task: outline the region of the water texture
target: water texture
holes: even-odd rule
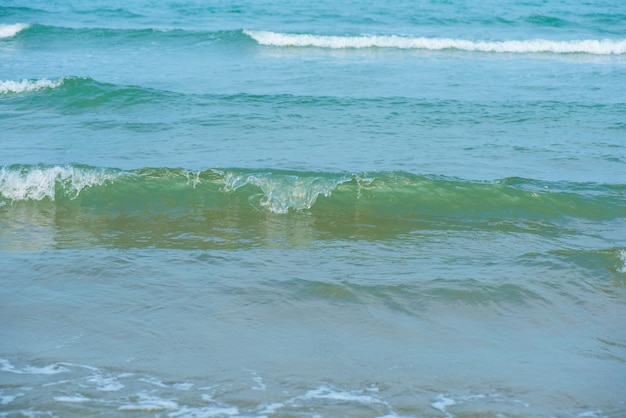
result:
[[[4,1],[0,10],[0,416],[319,417],[621,417],[626,415],[626,147],[626,6],[620,1],[355,1],[333,2],[96,0],[92,1]]]

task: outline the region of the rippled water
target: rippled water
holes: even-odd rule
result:
[[[91,2],[19,1],[0,6],[0,416],[212,416],[615,417],[625,416],[626,350],[625,304],[626,266],[626,94],[626,6],[612,0],[581,4],[569,1],[525,2],[302,2],[121,2],[106,0]]]

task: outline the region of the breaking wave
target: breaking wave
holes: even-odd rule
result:
[[[63,78],[54,80],[44,79],[36,79],[34,80],[24,79],[16,81],[12,80],[0,81],[0,94],[15,93],[22,93],[56,88],[62,85],[66,79]]]
[[[247,208],[279,214],[312,210],[323,212],[365,211],[376,216],[478,218],[554,219],[568,217],[591,219],[613,219],[626,217],[625,203],[626,185],[615,184],[554,182],[517,178],[508,178],[496,181],[471,181],[449,177],[417,175],[405,172],[344,173],[306,172],[264,169],[213,169],[194,171],[178,168],[146,168],[126,171],[112,168],[100,168],[82,165],[51,166],[41,165],[14,165],[0,168],[0,205],[4,206],[22,202],[48,201],[69,205],[73,201],[83,204],[108,207],[116,210],[150,209],[159,212],[175,209],[184,211],[196,208],[227,210]]]
[[[22,23],[17,23],[13,24],[0,24],[0,39],[13,37],[23,30],[28,28],[30,25]]]
[[[311,47],[337,49],[380,48],[417,49],[438,51],[443,50],[459,50],[477,52],[517,53],[544,53],[567,54],[579,53],[601,55],[616,55],[626,53],[626,40],[592,40],[582,40],[560,41],[542,39],[526,40],[490,41],[476,41],[461,39],[416,37],[404,37],[395,35],[385,36],[328,36],[308,34],[295,34],[266,31],[243,30],[245,34],[249,36],[261,45],[283,47]]]

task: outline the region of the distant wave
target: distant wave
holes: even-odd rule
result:
[[[471,101],[430,98],[390,96],[356,97],[349,96],[233,93],[229,94],[209,92],[182,92],[132,84],[103,82],[89,77],[63,75],[63,77],[0,81],[0,101],[4,100],[14,111],[38,111],[48,114],[52,111],[62,114],[87,114],[91,112],[104,112],[110,115],[122,115],[127,111],[143,112],[148,109],[155,114],[168,114],[173,106],[187,110],[173,115],[167,122],[156,119],[148,119],[127,129],[171,129],[176,125],[186,127],[190,120],[211,120],[215,123],[227,125],[249,122],[247,109],[256,113],[260,107],[267,118],[279,114],[298,119],[307,124],[326,116],[320,115],[319,109],[348,109],[352,112],[364,112],[373,116],[372,109],[378,109],[379,113],[394,112],[398,124],[410,124],[415,127],[430,127],[440,123],[443,118],[451,124],[479,114],[486,116],[477,123],[516,123],[522,117],[538,118],[539,114],[554,121],[570,120],[572,114],[599,114],[607,116],[619,116],[626,112],[626,103],[591,103],[578,101],[510,100],[504,105],[501,100],[485,101]],[[622,129],[621,124],[612,124],[607,129]],[[367,122],[368,127],[380,123],[373,119]],[[620,159],[617,154],[606,158]],[[413,115],[416,111],[421,116],[416,119]],[[111,119],[112,128],[118,124]]]
[[[14,36],[23,30],[28,28],[30,25],[22,23],[17,23],[13,24],[0,24],[0,39],[5,38],[9,38]]]
[[[394,35],[331,36],[327,35],[301,34],[251,30],[195,31],[180,29],[163,29],[145,28],[139,29],[99,28],[76,28],[17,23],[9,25],[0,25],[0,39],[12,37],[23,31],[27,31],[29,36],[62,37],[78,37],[83,40],[91,40],[95,42],[135,42],[139,39],[148,38],[158,38],[185,44],[198,41],[245,43],[253,41],[259,45],[281,47],[307,47],[333,49],[387,48],[438,51],[451,50],[494,53],[532,53],[618,55],[626,54],[626,39],[601,39],[555,40],[543,39],[488,41],[430,37],[410,37]]]
[[[135,28],[80,27],[55,26],[40,24],[27,24],[18,23],[9,25],[0,25],[0,39],[25,34],[30,39],[41,37],[48,39],[52,37],[59,38],[67,38],[69,42],[74,42],[78,39],[82,42],[113,42],[117,43],[126,42],[136,42],[142,39],[159,39],[178,40],[184,43],[190,42],[213,41],[239,41],[250,42],[250,38],[244,34],[242,30],[223,30],[213,31],[191,30],[172,28],[155,28],[151,27]]]
[[[25,79],[17,81],[12,80],[0,81],[0,94],[15,93],[20,93],[36,91],[44,89],[52,89],[61,86],[65,81],[64,77],[56,80],[42,79],[31,80]]]
[[[579,53],[602,55],[614,55],[626,53],[626,40],[584,40],[558,41],[541,39],[529,40],[489,41],[473,41],[461,39],[414,37],[403,37],[394,35],[386,36],[327,36],[307,34],[294,34],[265,31],[244,30],[245,34],[249,36],[261,45],[287,47],[311,47],[337,49],[379,48],[416,49],[431,50],[444,50],[451,49],[456,50],[484,52],[525,53],[554,53],[558,54]]]

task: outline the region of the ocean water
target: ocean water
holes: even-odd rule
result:
[[[0,416],[270,417],[626,417],[626,5],[623,1],[521,0],[276,1],[78,0],[0,1]]]

